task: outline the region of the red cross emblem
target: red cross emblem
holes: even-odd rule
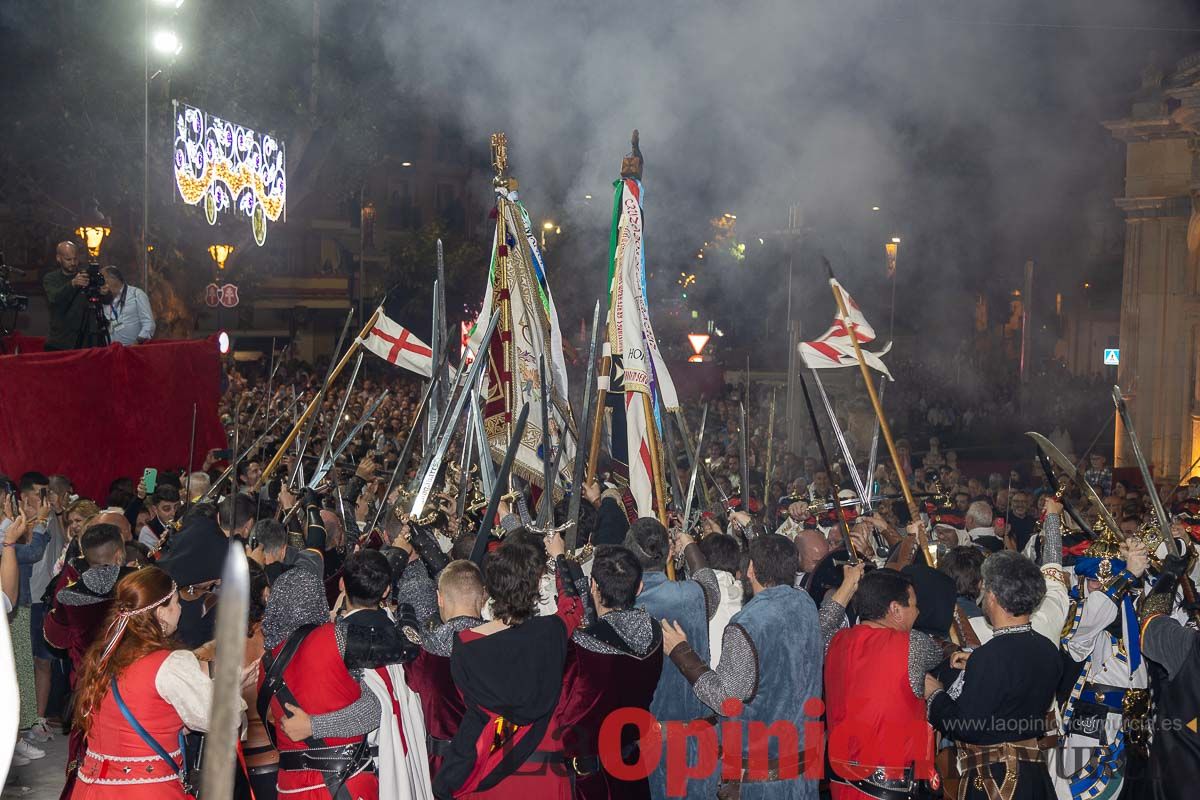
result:
[[[225,307],[229,308],[236,307],[239,302],[238,288],[236,284],[227,283],[220,286],[220,304]]]
[[[386,358],[391,363],[395,364],[401,352],[406,350],[424,357],[432,357],[431,349],[416,343],[409,343],[410,332],[406,329],[402,329],[399,337],[394,337],[388,334],[382,329],[374,326],[370,334],[393,345]]]

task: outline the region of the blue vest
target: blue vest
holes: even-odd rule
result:
[[[746,723],[755,722],[761,736],[762,728],[781,721],[781,727],[794,728],[798,736],[797,752],[784,752],[784,760],[804,749],[805,703],[809,698],[822,698],[822,646],[816,605],[807,592],[787,586],[774,586],[759,591],[728,624],[741,626],[749,636],[757,653],[758,683],[755,695],[745,704],[743,715],[731,718],[742,723],[742,749],[744,757],[748,757],[750,738]],[[754,785],[754,797],[787,798],[817,798],[817,786],[815,781],[791,780]],[[768,739],[769,758],[779,758],[781,741],[773,736]]]
[[[703,590],[698,583],[689,580],[669,581],[664,572],[644,572],[643,577],[643,591],[638,595],[637,606],[645,609],[658,620],[677,622],[684,631],[692,648],[707,664],[710,654],[707,616]],[[692,687],[669,658],[664,658],[662,672],[649,711],[658,721],[690,721],[710,716],[714,713],[697,698]],[[687,797],[713,797],[716,791],[718,771],[709,779],[688,781]],[[665,799],[665,746],[663,756],[650,778],[651,797],[655,800]],[[689,763],[695,763],[698,756],[695,739],[688,739]]]

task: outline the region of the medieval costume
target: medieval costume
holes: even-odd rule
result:
[[[466,709],[462,696],[451,675],[450,658],[454,642],[459,633],[484,624],[484,619],[477,617],[459,616],[438,624],[422,633],[422,652],[405,668],[405,677],[409,687],[418,694],[423,712],[426,732],[426,748],[429,758],[431,775],[436,775],[464,716]]]
[[[607,800],[611,798],[650,798],[649,780],[623,781],[608,773],[599,755],[599,733],[604,721],[612,712],[625,708],[649,710],[662,670],[662,633],[657,621],[642,608],[612,611],[587,626],[576,630],[572,642],[574,662],[555,721],[556,727],[566,732],[564,746],[568,764],[575,773],[575,794],[583,800]],[[637,732],[635,726],[625,726],[621,733],[621,758],[627,763],[633,762],[638,751]]]
[[[864,622],[845,629],[846,610],[829,594],[820,608],[820,626],[823,639],[828,642],[824,674],[831,788],[834,800],[910,796],[917,790],[917,782],[931,779],[934,759],[934,736],[925,718],[924,690],[926,673],[943,662],[942,648],[928,635],[920,632],[900,630]]]
[[[140,658],[123,671],[114,683],[121,702],[109,690],[95,711],[87,741],[87,747],[71,797],[75,800],[87,800],[184,797],[186,793],[177,769],[183,762],[182,744],[184,729],[206,730],[211,702],[212,683],[193,654],[186,650],[158,650]],[[121,708],[121,703],[156,745],[157,749],[139,735]],[[174,767],[164,764],[159,749],[172,759]]]
[[[643,574],[643,588],[637,599],[637,605],[655,618],[678,623],[685,633],[692,648],[705,663],[710,657],[708,622],[715,614],[720,602],[720,587],[713,570],[709,568],[699,546],[693,543],[686,547],[684,553],[690,580],[670,581],[664,572],[646,568]],[[675,667],[664,663],[650,709],[651,714],[661,722],[673,721],[690,722],[708,717],[711,713],[696,695],[688,681]],[[651,793],[655,800],[666,798],[666,757],[657,760],[657,766],[650,778]],[[688,795],[707,796],[715,794],[717,782],[714,774],[711,778],[689,780],[687,786]],[[698,757],[697,740],[688,738],[688,763],[693,765]],[[625,543],[645,564],[644,555],[633,536],[627,536]]]
[[[1141,642],[1144,656],[1151,662],[1155,712],[1153,741],[1150,745],[1147,795],[1155,800],[1180,800],[1193,797],[1200,780],[1200,740],[1193,727],[1200,714],[1200,634],[1172,617],[1180,576],[1186,575],[1186,562],[1181,558],[1170,556],[1164,559],[1162,574],[1143,604]]]
[[[685,643],[676,646],[669,656],[706,706],[727,719],[720,724],[723,737],[730,722],[737,722],[739,758],[732,757],[740,767],[729,770],[731,755],[722,752],[722,797],[816,799],[818,782],[805,775],[806,702],[821,695],[821,642],[815,605],[807,593],[786,585],[764,587],[733,617],[724,633],[719,664],[714,671]],[[780,723],[798,732],[798,752],[782,750],[783,743],[792,744],[788,737],[769,736],[765,756],[761,751],[761,730]],[[741,709],[731,715],[727,697],[741,701]]]
[[[550,724],[560,700],[570,638],[584,617],[583,602],[574,589],[580,573],[576,564],[559,555],[555,564],[558,581],[558,613],[552,616],[537,616],[487,636],[471,629],[458,632],[451,656],[451,673],[465,703],[465,714],[433,783],[438,798],[463,797],[511,798],[521,800],[571,797],[570,781],[564,767],[562,734]]]
[[[1057,649],[1027,623],[993,631],[993,638],[971,654],[961,682],[947,690],[937,690],[928,699],[928,718],[936,728],[954,740],[959,748],[958,767],[963,776],[958,800],[1050,800],[1054,791],[1037,739],[1046,732],[1046,712],[1052,702],[1061,674],[1061,663]]]
[[[1131,594],[1139,581],[1125,569],[1125,563],[1116,557],[1119,540],[1103,528],[1099,537],[1073,567],[1079,583],[1071,590],[1073,612],[1062,638],[1063,648],[1080,670],[1063,709],[1063,734],[1053,774],[1059,800],[1106,800],[1120,794],[1130,749],[1135,743],[1127,737],[1127,725],[1146,730],[1139,719],[1148,711],[1148,674],[1140,649],[1139,625]],[[1098,588],[1089,589],[1088,581],[1100,581]]]
[[[277,789],[281,795],[311,800],[339,797],[340,792],[369,800],[378,797],[378,781],[365,735],[380,726],[381,703],[349,670],[344,661],[346,642],[343,627],[328,622],[328,608],[321,579],[306,569],[292,569],[282,575],[272,588],[262,626],[267,652],[263,658],[257,706],[261,717],[267,720],[268,710],[274,721],[269,730],[280,753]],[[311,716],[312,735],[300,743],[289,738],[281,726],[284,702],[299,707]]]

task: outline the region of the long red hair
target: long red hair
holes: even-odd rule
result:
[[[98,636],[85,654],[77,689],[76,719],[85,735],[89,732],[96,711],[108,690],[110,681],[137,660],[155,651],[177,647],[172,638],[164,633],[154,612],[169,603],[176,586],[166,572],[156,567],[147,567],[123,577],[115,586],[115,599]],[[151,605],[155,607],[138,613],[131,613]],[[105,653],[115,638],[115,642],[106,657]]]

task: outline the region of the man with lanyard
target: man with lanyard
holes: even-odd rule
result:
[[[112,298],[111,303],[105,306],[105,315],[109,321],[109,333],[111,341],[127,346],[147,342],[153,337],[155,330],[155,323],[149,299],[145,292],[137,287],[126,283],[120,270],[114,266],[107,266],[102,269],[106,286]]]

